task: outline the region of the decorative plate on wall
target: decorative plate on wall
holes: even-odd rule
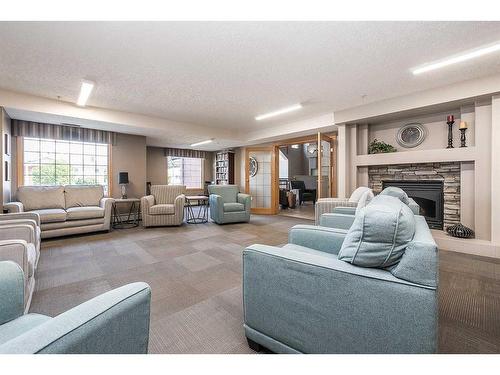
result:
[[[250,157],[249,160],[249,167],[250,177],[254,177],[257,174],[258,170],[258,162],[255,157]]]
[[[398,143],[403,147],[408,148],[412,148],[417,146],[423,142],[426,137],[427,133],[425,127],[420,123],[410,123],[401,127],[398,131],[396,138]]]

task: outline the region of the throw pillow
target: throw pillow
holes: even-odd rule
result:
[[[391,186],[386,188],[379,194],[382,195],[387,195],[395,197],[399,199],[408,206],[409,202],[409,198],[406,192],[400,188]]]

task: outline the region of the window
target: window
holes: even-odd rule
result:
[[[177,184],[184,185],[188,188],[195,189],[203,189],[203,159],[197,158],[173,157],[167,157],[168,179],[168,184]]]
[[[108,145],[104,144],[77,142],[58,140],[31,138],[26,137],[23,142],[24,150],[23,160],[24,166],[24,185],[54,185],[77,184],[100,185],[104,186],[105,195],[108,191]]]

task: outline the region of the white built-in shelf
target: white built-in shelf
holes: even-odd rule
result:
[[[422,163],[464,161],[476,161],[476,150],[474,146],[463,148],[458,147],[450,149],[436,149],[407,151],[400,151],[392,153],[357,155],[355,158],[355,163],[358,167],[378,165],[403,164]]]

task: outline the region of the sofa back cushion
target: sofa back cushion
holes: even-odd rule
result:
[[[367,187],[358,187],[358,188],[354,190],[349,199],[349,202],[356,203],[357,203],[366,191],[370,192],[372,197],[373,197],[373,194],[372,189],[371,189]]]
[[[408,245],[412,241],[415,231],[415,218],[408,206],[395,197],[379,195],[372,200],[370,204],[360,210],[346,236],[338,256],[339,259],[362,267],[371,267],[384,268],[395,264],[399,261]]]
[[[155,198],[155,204],[174,204],[176,197],[180,195],[185,194],[187,188],[183,185],[151,185],[151,193]]]
[[[438,249],[424,216],[415,216],[416,227],[413,239],[408,245],[402,257],[397,265],[390,270],[395,277],[418,284],[424,285],[432,287],[437,287],[438,281]]]
[[[213,194],[222,196],[223,203],[236,203],[237,201],[237,196],[239,192],[239,190],[238,186],[234,185],[209,185],[208,188],[209,194]]]
[[[399,199],[404,203],[407,205],[410,203],[409,198],[406,192],[400,188],[392,186],[386,188],[379,194],[382,195],[386,195],[395,197]]]
[[[63,209],[65,208],[64,186],[20,186],[17,191],[17,200],[23,204],[25,211],[44,209],[50,209],[54,208]]]
[[[365,191],[359,200],[356,207],[355,214],[358,214],[360,211],[362,209],[370,203],[370,202],[374,197],[373,193],[370,189],[369,191]]]
[[[99,206],[101,200],[104,196],[104,191],[103,186],[99,185],[67,185],[64,187],[65,193],[65,208],[76,207]]]

